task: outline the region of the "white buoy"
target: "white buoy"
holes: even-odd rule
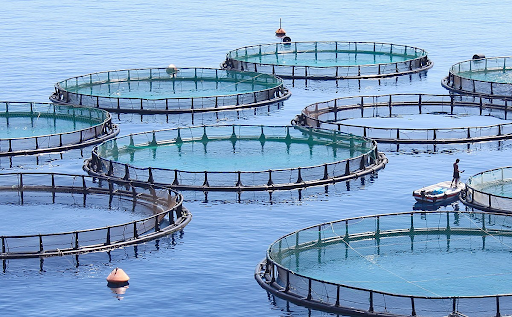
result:
[[[176,74],[178,70],[176,66],[174,64],[170,64],[166,69],[167,74],[171,75],[175,75]]]

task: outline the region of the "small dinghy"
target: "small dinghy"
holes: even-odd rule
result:
[[[433,203],[437,203],[445,201],[454,200],[459,197],[460,192],[465,189],[465,183],[459,182],[457,187],[453,186],[452,188],[450,181],[445,181],[416,190],[413,193],[414,198],[418,201],[422,202]]]

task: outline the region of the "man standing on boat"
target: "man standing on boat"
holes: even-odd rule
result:
[[[461,161],[458,158],[453,165],[453,178],[451,184],[452,188],[455,181],[455,188],[456,186],[457,188],[460,177],[460,173],[465,172],[463,171],[465,170],[461,171],[459,169],[458,163]]]

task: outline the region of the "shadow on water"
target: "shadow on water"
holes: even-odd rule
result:
[[[144,258],[150,254],[168,250],[172,250],[177,246],[183,244],[184,230],[173,233],[168,236],[141,244],[107,251],[72,255],[34,258],[10,259],[2,259],[2,273],[5,275],[21,275],[25,276],[33,274],[42,274],[65,273],[74,274],[78,273],[82,270],[91,271],[91,269],[107,266],[113,266],[120,262],[130,259]]]
[[[332,196],[338,196],[346,194],[350,192],[363,189],[375,182],[378,177],[378,172],[362,176],[355,179],[319,186],[312,186],[299,189],[287,190],[261,191],[237,191],[229,192],[207,191],[181,191],[185,200],[206,203],[239,204],[248,204],[269,205],[280,204],[299,203],[303,201],[328,199]]]
[[[220,123],[231,122],[241,120],[245,120],[256,117],[272,115],[280,111],[284,108],[283,101],[262,106],[232,110],[198,112],[175,114],[148,114],[126,113],[116,113],[112,116],[120,123],[153,123],[166,124],[183,127],[193,125],[206,125]],[[148,130],[153,130],[154,128],[148,128]]]

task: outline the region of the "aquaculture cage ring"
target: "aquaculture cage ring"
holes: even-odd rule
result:
[[[312,104],[303,109],[300,115],[293,119],[292,124],[334,130],[359,135],[373,139],[380,143],[407,144],[442,144],[475,142],[497,140],[512,139],[512,109],[509,101],[496,98],[488,98],[480,96],[413,94],[391,94],[385,95],[344,97]]]
[[[487,212],[463,212],[413,211],[351,218],[317,225],[296,231],[282,237],[269,246],[266,257],[255,269],[255,279],[263,289],[275,296],[298,305],[335,314],[354,316],[507,316],[512,314],[512,272],[508,266],[512,242],[512,219],[509,215]]]
[[[443,79],[441,83],[443,87],[455,93],[464,94],[480,95],[501,98],[512,99],[512,56],[505,57],[477,58],[460,62],[454,65],[450,68],[448,76]]]
[[[428,58],[427,52],[417,47],[385,43],[369,42],[348,42],[327,41],[323,42],[292,42],[267,44],[242,47],[228,52],[226,58],[221,67],[228,69],[266,73],[289,79],[316,79],[320,80],[353,79],[366,79],[390,77],[422,72],[431,68],[433,64]]]
[[[59,152],[71,149],[81,148],[95,144],[116,136],[119,132],[118,126],[112,123],[112,117],[107,111],[83,107],[64,105],[56,105],[52,103],[18,102],[0,102],[0,119],[3,123],[0,132],[0,156],[28,155],[52,152]]]
[[[376,172],[387,163],[386,157],[378,151],[376,142],[366,138],[328,130],[288,126],[236,125],[211,125],[153,131],[124,136],[103,143],[93,149],[91,158],[85,161],[84,169],[91,175],[123,179],[129,181],[145,182],[166,185],[178,190],[213,191],[237,192],[242,191],[263,191],[296,189],[345,181]]]
[[[461,201],[466,205],[481,210],[506,213],[512,213],[512,166],[502,167],[481,172],[468,178],[466,182],[466,193],[461,197]]]
[[[151,215],[144,218],[95,228],[56,232],[8,235],[0,234],[1,249],[0,259],[29,258],[82,254],[92,252],[106,251],[131,245],[135,245],[162,237],[183,229],[191,220],[191,213],[182,205],[183,199],[182,195],[174,190],[156,185],[141,187],[127,182],[102,180],[86,175],[80,175],[49,173],[1,173],[0,178],[0,194],[6,209],[25,205],[44,208],[44,213],[51,213],[53,207],[44,207],[50,205],[66,205],[72,208],[102,208],[127,210],[132,213],[137,212]],[[44,214],[51,220],[52,214]]]
[[[74,104],[103,109],[113,112],[149,114],[164,114],[232,110],[255,107],[280,102],[290,97],[291,93],[288,89],[284,87],[282,79],[275,76],[261,73],[209,68],[181,68],[169,67],[163,68],[134,69],[99,72],[71,78],[58,82],[55,86],[55,91],[50,98],[53,102],[61,104]]]

